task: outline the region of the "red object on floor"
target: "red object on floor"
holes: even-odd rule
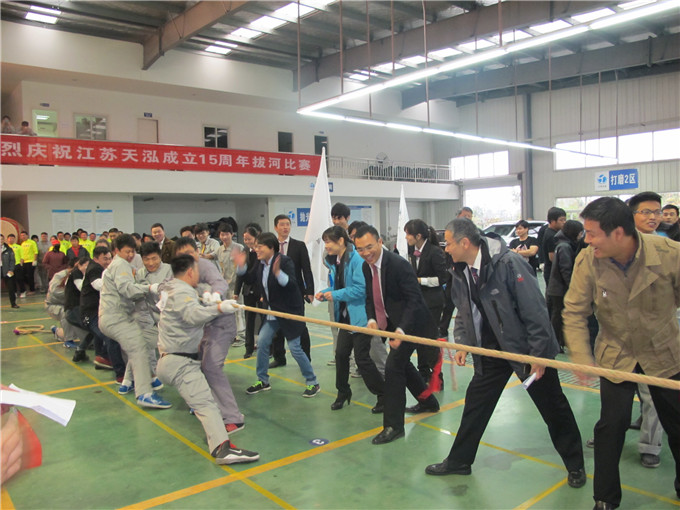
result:
[[[417,397],[420,402],[428,398],[434,393],[441,391],[441,384],[440,377],[443,361],[443,348],[440,348],[438,360],[435,366],[431,375],[430,380],[426,389]],[[446,342],[448,340],[445,338],[438,338],[437,340],[442,342]]]

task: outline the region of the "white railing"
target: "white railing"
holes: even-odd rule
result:
[[[438,183],[452,183],[451,174],[449,166],[387,160],[363,159],[334,156],[330,156],[327,161],[328,165],[328,175],[332,177],[377,180]]]

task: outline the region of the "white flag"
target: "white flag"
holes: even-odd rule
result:
[[[403,184],[401,186],[400,202],[399,209],[397,239],[397,248],[399,255],[408,261],[408,246],[404,229],[405,225],[409,221],[409,217],[406,205]]]
[[[324,265],[324,259],[325,249],[322,237],[323,232],[333,225],[331,215],[331,202],[327,174],[325,148],[323,148],[320,165],[314,190],[304,241],[308,249],[315,286],[315,294],[328,287],[328,270]],[[318,305],[320,301],[314,300],[313,304]]]

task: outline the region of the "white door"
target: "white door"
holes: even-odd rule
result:
[[[138,143],[158,143],[158,125],[156,119],[149,119],[146,118],[142,119],[138,119]]]

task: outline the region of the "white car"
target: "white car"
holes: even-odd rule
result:
[[[518,221],[507,221],[505,222],[498,222],[490,225],[483,229],[483,233],[489,233],[491,232],[496,234],[503,238],[508,245],[517,236],[515,232],[515,225]],[[531,220],[527,220],[529,224],[529,236],[536,238],[541,227],[548,223],[545,221]]]

